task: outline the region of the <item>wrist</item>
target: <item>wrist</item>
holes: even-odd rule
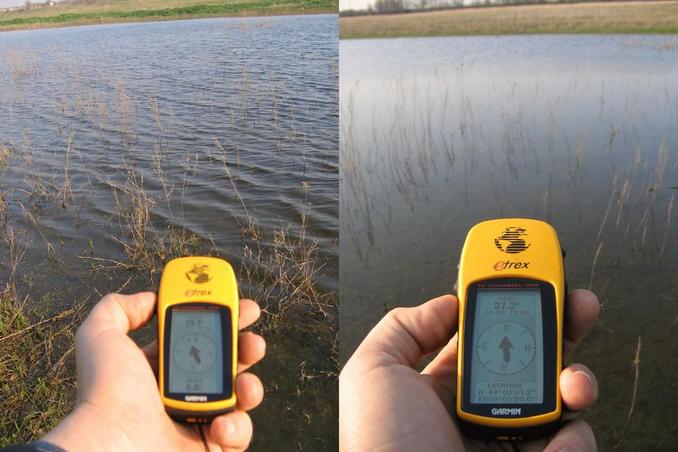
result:
[[[87,403],[82,403],[77,405],[73,412],[66,417],[55,428],[42,438],[43,440],[60,447],[69,452],[100,450],[132,450],[133,446],[128,439],[128,435],[120,428],[110,422],[110,412],[107,417],[93,406]]]

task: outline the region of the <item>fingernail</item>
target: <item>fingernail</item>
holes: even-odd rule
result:
[[[591,376],[586,372],[581,370],[578,370],[573,373],[578,374],[585,376],[591,385],[593,385],[593,381]],[[565,451],[568,449],[563,449],[561,450]]]

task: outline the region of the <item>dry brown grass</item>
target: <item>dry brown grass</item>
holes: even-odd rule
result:
[[[0,192],[0,221],[4,222],[8,219],[9,215],[9,209],[6,202],[4,194]]]
[[[13,228],[7,223],[2,230],[2,243],[5,249],[7,262],[6,260],[5,264],[8,273],[6,286],[3,290],[4,297],[16,297],[16,280],[17,268],[22,259],[25,254],[25,249],[19,246],[17,242],[16,235]]]
[[[169,207],[170,196],[167,190],[161,200],[157,199],[148,194],[140,171],[136,170],[132,163],[125,162],[127,176],[124,184],[109,183],[114,200],[116,218],[120,228],[120,237],[115,239],[121,246],[130,261],[124,263],[108,260],[115,266],[143,271],[153,275],[161,271],[164,262],[173,258],[192,254],[195,248],[201,239],[184,228],[168,224],[158,227],[153,224],[151,212],[159,201],[165,201]],[[167,187],[165,181],[162,186]],[[88,257],[82,257],[86,259],[93,259]]]
[[[333,294],[321,290],[316,282],[318,273],[322,268],[317,259],[318,240],[305,238],[306,225],[301,225],[301,236],[293,237],[287,227],[282,227],[273,233],[272,246],[262,244],[261,240],[248,239],[244,246],[244,254],[240,268],[240,277],[251,285],[248,295],[259,302],[264,312],[260,327],[264,330],[274,330],[288,320],[296,323],[302,318],[324,321],[330,317],[334,308]]]
[[[402,14],[347,17],[340,18],[340,37],[344,39],[423,36],[528,34],[593,33],[678,33],[678,1],[636,1],[632,2],[563,4],[511,6],[472,8]]]
[[[12,156],[12,152],[10,148],[6,145],[0,143],[0,170],[4,169],[7,167],[10,157]]]
[[[264,314],[261,325],[262,329],[273,329],[281,324],[288,314],[303,315],[311,313],[315,316],[325,319],[332,308],[333,294],[322,291],[316,283],[317,273],[323,268],[318,263],[318,254],[319,244],[317,239],[308,237],[308,191],[309,187],[307,183],[302,184],[305,195],[302,203],[298,220],[294,222],[295,234],[290,234],[290,225],[282,225],[270,235],[265,236],[256,220],[250,212],[237,187],[237,182],[228,164],[226,151],[219,141],[215,139],[215,144],[221,153],[211,157],[220,164],[243,210],[246,220],[239,222],[243,244],[243,258],[241,264],[240,277],[247,282],[250,290],[247,296],[257,300],[263,307]]]
[[[0,397],[3,402],[3,414],[0,418],[0,447],[26,442],[43,435],[69,412],[74,391],[75,377],[71,371],[73,358],[73,336],[83,314],[80,305],[52,316],[47,316],[43,313],[28,312],[29,299],[18,300],[9,289],[0,293],[0,383]]]

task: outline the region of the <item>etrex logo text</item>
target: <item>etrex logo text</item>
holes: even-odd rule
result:
[[[493,268],[497,271],[512,269],[527,269],[530,263],[531,262],[518,262],[506,260],[507,261],[500,261],[494,264]]]
[[[521,415],[521,408],[494,408],[490,411],[492,415],[501,416],[517,416]]]

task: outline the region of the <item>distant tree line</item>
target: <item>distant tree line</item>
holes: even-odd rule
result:
[[[340,16],[349,16],[379,14],[389,14],[413,12],[425,10],[436,10],[468,7],[491,6],[503,6],[533,4],[564,3],[577,3],[606,1],[611,2],[625,0],[377,0],[369,6],[367,10],[345,10],[340,12]]]

